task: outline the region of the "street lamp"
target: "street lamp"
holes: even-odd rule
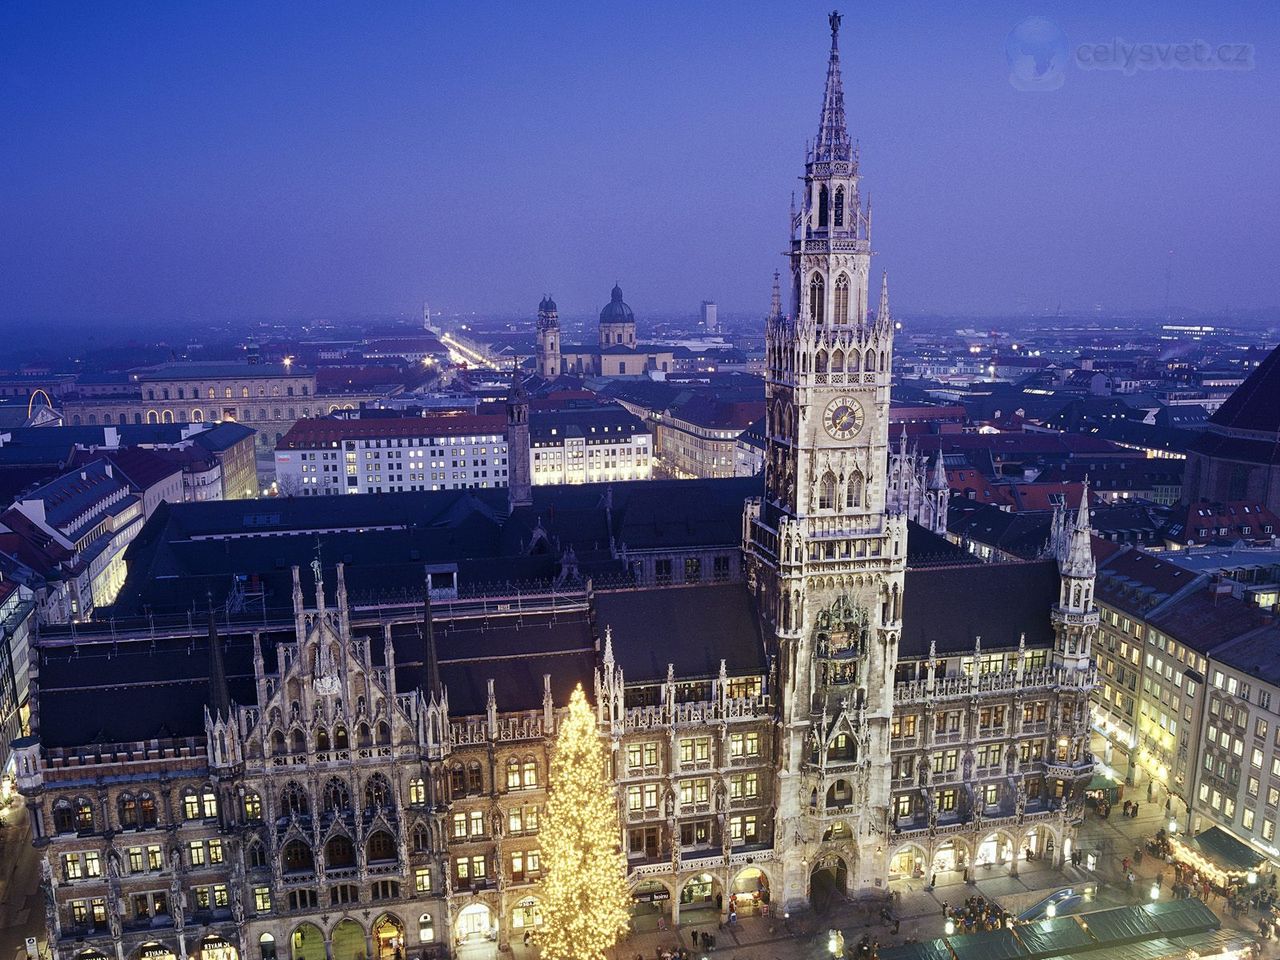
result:
[[[1046,916],[1050,919],[1055,918],[1057,913],[1056,903],[1049,903],[1046,908]]]
[[[828,948],[833,958],[838,958],[844,955],[844,938],[842,933],[838,930],[833,929],[829,931]]]
[[[1256,885],[1258,880],[1258,873],[1254,870],[1249,870],[1246,877],[1248,885]]]
[[[955,933],[955,924],[952,919],[948,918],[945,924],[945,933],[948,937]]]
[[[1158,882],[1153,882],[1149,892],[1150,900],[1154,902],[1159,899],[1160,888]]]
[[[1177,833],[1178,824],[1176,818],[1171,816],[1168,822],[1167,827],[1168,833],[1173,834]]]

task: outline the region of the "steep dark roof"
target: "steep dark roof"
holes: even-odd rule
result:
[[[936,643],[939,654],[973,651],[975,639],[980,637],[984,649],[1015,649],[1023,633],[1029,647],[1046,647],[1052,645],[1053,633],[1049,614],[1060,593],[1060,578],[1055,560],[908,569],[905,574],[903,628],[899,651],[901,657],[927,657],[931,641]]]
[[[1237,638],[1267,623],[1271,616],[1255,605],[1227,594],[1219,594],[1206,587],[1181,596],[1149,618],[1147,623],[1183,644],[1202,653],[1207,653],[1226,642]]]
[[[907,566],[913,568],[930,566],[981,563],[978,559],[946,538],[937,534],[913,521],[908,521],[908,546]]]
[[[1210,424],[1231,429],[1267,432],[1273,434],[1280,430],[1280,405],[1276,402],[1280,394],[1280,347],[1276,347],[1267,357],[1227,399],[1210,418]]]
[[[676,675],[685,679],[716,676],[722,658],[730,675],[759,674],[768,669],[756,606],[745,584],[733,583],[600,593],[596,596],[597,630],[601,638],[610,628],[615,656],[628,682],[665,680],[668,664],[673,664]]]

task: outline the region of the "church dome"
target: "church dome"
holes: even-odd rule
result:
[[[611,293],[611,301],[600,311],[600,323],[620,323],[625,322],[630,323],[634,322],[634,316],[632,310],[623,300],[621,287],[616,284]]]
[[[538,308],[539,312],[548,313],[557,312],[557,306],[554,300],[548,295],[540,302]]]

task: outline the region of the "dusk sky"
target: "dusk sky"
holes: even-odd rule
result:
[[[420,311],[527,313],[550,291],[566,316],[598,311],[616,280],[637,312],[694,312],[700,299],[717,299],[723,312],[766,312],[772,270],[784,268],[788,198],[802,169],[804,140],[817,132],[832,2],[424,3],[52,3],[41,0],[0,6],[0,322],[141,319],[302,318]],[[1177,2],[845,3],[841,47],[849,130],[861,141],[864,187],[874,196],[874,243],[898,312],[973,314],[1091,309],[1162,309],[1168,270],[1175,309],[1258,309],[1278,306],[1275,253],[1280,246],[1280,72],[1276,4]],[[1088,70],[1073,61],[1077,47],[1113,41],[1252,45],[1253,69]],[[1010,30],[1031,15],[1055,22],[1071,51],[1058,90],[1015,90],[1005,49]]]

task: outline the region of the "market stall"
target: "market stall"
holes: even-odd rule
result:
[[[1263,855],[1235,838],[1220,827],[1213,826],[1192,837],[1168,836],[1169,850],[1175,862],[1192,870],[1219,891],[1228,890],[1234,886],[1257,882],[1258,874],[1266,861]]]

